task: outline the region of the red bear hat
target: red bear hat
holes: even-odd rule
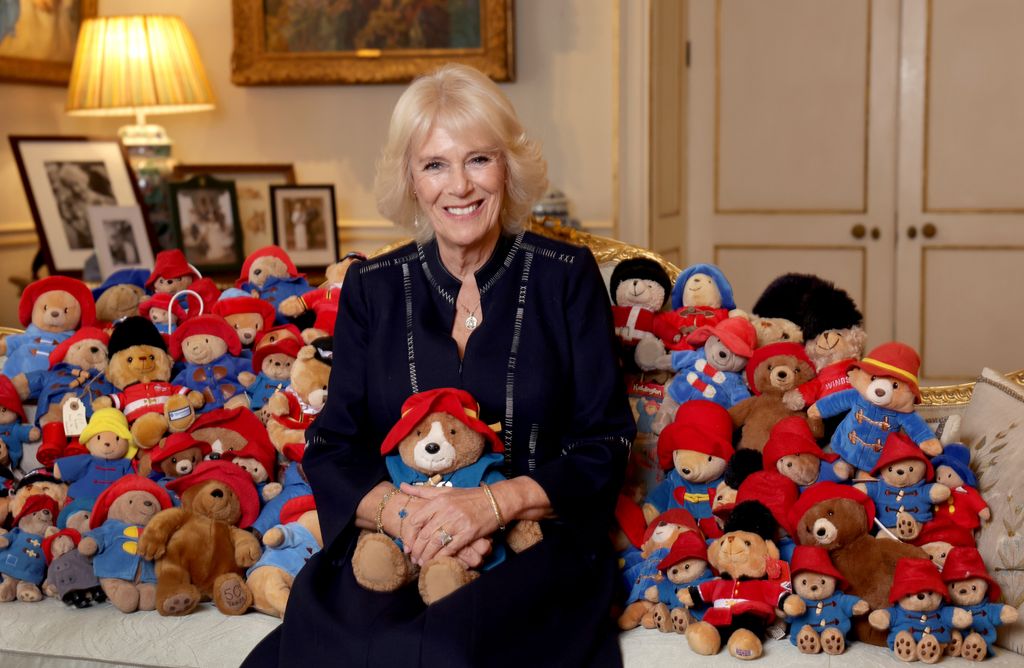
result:
[[[968,579],[980,578],[986,581],[990,587],[987,593],[988,600],[998,600],[1001,595],[1001,588],[997,581],[990,576],[979,552],[975,547],[954,547],[948,554],[941,573],[942,579],[946,584]]]
[[[107,519],[110,507],[122,495],[128,492],[137,491],[147,492],[155,497],[163,511],[173,506],[171,499],[166,490],[156,483],[148,478],[136,475],[125,475],[113,483],[98,496],[92,510],[90,518],[90,528],[95,529],[102,525]]]
[[[835,567],[831,561],[828,551],[821,547],[813,546],[798,545],[794,550],[791,560],[791,575],[794,579],[799,572],[811,572],[831,576],[837,580],[838,588],[844,588],[848,583],[841,573]]]
[[[241,352],[241,343],[234,329],[219,315],[205,314],[188,319],[177,328],[171,336],[170,345],[170,353],[174,359],[178,360],[182,359],[182,343],[188,337],[207,334],[224,340],[227,345],[228,353],[233,356],[238,356]]]
[[[42,545],[46,563],[51,564],[53,560],[52,545],[55,540],[63,536],[70,538],[76,548],[80,543],[82,538],[80,533],[76,529],[66,528],[43,539]]]
[[[803,492],[790,510],[789,523],[794,529],[798,526],[801,519],[812,507],[821,502],[835,498],[845,498],[853,500],[863,507],[866,515],[866,531],[870,531],[873,527],[875,516],[875,507],[873,502],[867,495],[853,487],[833,482],[819,482],[810,486]]]
[[[940,594],[945,600],[949,600],[947,588],[937,568],[930,559],[910,558],[901,558],[897,560],[888,602],[895,604],[906,596],[927,592]]]
[[[401,418],[388,433],[381,446],[381,453],[387,455],[429,414],[438,412],[450,415],[481,435],[490,443],[494,452],[503,452],[505,447],[492,428],[478,418],[479,406],[473,397],[466,391],[452,388],[439,388],[411,395],[403,404]]]
[[[649,523],[644,533],[641,545],[651,539],[655,530],[660,526],[666,524],[674,524],[686,527],[699,536],[704,537],[691,513],[683,508],[674,508],[666,511],[660,514]]]
[[[292,260],[285,250],[275,245],[269,245],[255,251],[248,256],[244,262],[240,272],[240,278],[236,280],[235,287],[241,288],[243,284],[249,282],[249,274],[252,264],[258,259],[262,257],[273,257],[282,261],[285,265],[290,276],[294,278],[302,276],[297,270]]]
[[[243,448],[236,450],[231,450],[223,453],[222,459],[232,461],[237,458],[251,458],[257,460],[264,468],[268,475],[268,480],[272,482],[276,477],[276,450],[262,442],[256,440],[247,442]]]
[[[706,543],[698,532],[686,532],[678,537],[672,546],[669,553],[657,566],[658,571],[663,571],[686,559],[697,559],[708,560]]]
[[[262,330],[267,330],[272,327],[276,316],[276,312],[273,305],[268,302],[255,297],[235,297],[219,300],[213,305],[212,312],[217,315],[225,318],[230,315],[245,313],[257,313],[263,320]]]
[[[313,495],[309,494],[292,498],[284,504],[280,512],[280,524],[286,524],[297,521],[305,512],[316,510],[315,501]]]
[[[22,403],[15,387],[10,379],[4,375],[0,375],[0,406],[15,413],[19,417],[21,422],[26,422],[27,420]]]
[[[13,527],[17,527],[21,519],[27,515],[44,510],[49,510],[54,523],[56,523],[59,511],[57,501],[45,494],[33,494],[27,498],[21,510],[13,519],[11,525]]]
[[[955,547],[976,547],[973,532],[950,522],[937,523],[935,520],[925,523],[918,537],[911,543],[917,546],[923,546],[927,544],[940,542],[947,543]]]
[[[732,445],[733,423],[727,409],[714,402],[705,400],[689,400],[678,407],[675,420],[660,433],[658,441],[658,451],[659,465],[663,471],[673,468],[673,453],[677,450],[691,450],[728,460],[734,452]]]
[[[188,319],[188,313],[182,305],[180,299],[171,303],[173,295],[169,293],[158,293],[139,303],[139,315],[148,319],[150,310],[154,308],[165,310],[170,310],[179,324]],[[191,298],[191,295],[186,295],[186,298]]]
[[[196,440],[191,434],[184,432],[178,432],[168,436],[157,446],[150,450],[150,457],[151,463],[155,465],[160,463],[173,455],[178,454],[190,448],[195,447],[200,448],[202,456],[209,455],[212,450],[211,446],[205,442]]]
[[[926,473],[925,480],[930,481],[934,476],[934,471],[931,462],[924,452],[902,432],[892,432],[887,438],[879,459],[875,466],[871,471],[871,475],[875,475],[884,468],[898,461],[909,459],[917,460],[923,462],[926,467]]]
[[[629,497],[620,493],[617,498],[614,514],[620,529],[632,545],[638,548],[642,545],[646,524],[641,507]]]
[[[719,338],[726,347],[735,354],[747,358],[751,357],[756,347],[756,331],[751,323],[747,319],[740,317],[729,317],[712,326],[702,326],[691,333],[686,339],[689,344],[695,347],[702,346],[713,335]]]
[[[189,264],[182,250],[178,249],[160,251],[156,256],[154,267],[145,284],[146,290],[152,290],[157,278],[172,279],[190,275],[197,279],[201,279],[201,274]]]
[[[272,344],[265,340],[268,335],[277,334],[275,343],[288,339],[293,339],[301,345],[305,345],[301,333],[295,325],[290,324],[281,325],[258,332],[254,346],[254,351],[263,346]]]
[[[192,473],[168,482],[166,486],[180,496],[188,489],[198,484],[211,480],[222,482],[230,486],[239,502],[241,510],[241,517],[237,528],[244,529],[250,526],[256,519],[259,513],[259,498],[255,486],[250,475],[239,467],[226,461],[220,460],[202,461]]]
[[[253,354],[253,362],[252,366],[255,373],[260,373],[262,369],[262,365],[267,356],[274,354],[283,354],[292,358],[297,358],[298,353],[303,344],[293,339],[289,338],[287,339],[282,339],[272,344],[262,346],[256,349]]]
[[[49,365],[51,369],[64,360],[70,348],[75,344],[81,341],[90,339],[100,341],[105,347],[109,342],[109,337],[104,331],[94,327],[83,327],[70,337],[62,342],[50,353],[49,360]]]
[[[219,408],[200,415],[189,429],[189,433],[194,435],[197,430],[207,428],[219,428],[233,431],[241,435],[247,442],[259,441],[273,448],[266,428],[257,416],[250,410],[240,406],[231,409]]]
[[[831,463],[839,458],[838,454],[824,452],[816,442],[805,419],[799,416],[790,416],[779,421],[772,429],[768,440],[762,453],[764,470],[776,471],[778,460],[785,456],[791,455],[810,454],[823,461]]]
[[[918,353],[908,345],[898,342],[890,342],[881,345],[872,350],[861,360],[852,364],[850,368],[859,368],[873,375],[895,378],[910,385],[915,395],[915,403],[920,403],[921,399],[918,375],[921,362]]]
[[[28,327],[31,323],[32,312],[36,300],[46,292],[59,290],[69,293],[79,304],[81,312],[78,328],[92,326],[95,322],[95,302],[90,290],[82,281],[64,276],[50,276],[30,283],[23,292],[19,302],[19,320],[23,326]]]
[[[747,385],[756,396],[761,394],[756,388],[754,376],[757,367],[766,360],[775,356],[792,356],[806,363],[812,369],[816,368],[808,357],[802,345],[792,342],[777,342],[755,349],[746,366]],[[812,378],[804,378],[804,383]]]

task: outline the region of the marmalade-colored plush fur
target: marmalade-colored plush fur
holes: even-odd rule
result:
[[[224,614],[235,615],[244,613],[252,604],[252,595],[244,581],[245,569],[257,561],[261,552],[259,544],[251,534],[234,526],[241,519],[241,505],[230,485],[216,480],[207,480],[186,489],[181,496],[182,506],[161,511],[151,521],[139,542],[139,549],[145,558],[156,561],[157,584],[156,595],[156,609],[162,616],[184,616],[194,610],[204,595],[213,599],[218,609]]]
[[[757,394],[736,404],[729,409],[734,425],[742,430],[738,447],[762,451],[768,440],[772,428],[782,419],[795,415],[806,417],[802,412],[791,410],[784,405],[783,400],[785,393],[814,378],[816,371],[806,362],[791,355],[775,355],[766,359],[758,365],[753,374]],[[819,420],[807,420],[816,439],[823,435],[823,423]]]
[[[331,366],[317,359],[313,346],[307,345],[301,348],[290,370],[290,388],[304,403],[318,409],[322,409],[326,402],[329,377],[331,372]],[[271,441],[278,450],[282,451],[288,444],[305,442],[304,429],[292,428],[275,419],[268,419],[267,428]],[[289,412],[289,403],[283,392],[275,392],[268,401],[265,407],[266,415],[276,417],[287,416]]]

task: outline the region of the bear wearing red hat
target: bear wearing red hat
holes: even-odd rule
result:
[[[45,538],[57,531],[54,525],[58,514],[57,502],[48,496],[40,494],[29,497],[13,520],[14,529],[0,536],[0,603],[14,601],[33,602],[41,600],[42,596],[39,586],[43,583],[46,573],[46,562],[42,545]]]
[[[167,333],[188,318],[189,313],[183,305],[184,299],[174,299],[174,295],[167,293],[158,293],[141,302],[138,311],[139,315],[148,319],[163,333]],[[191,296],[186,294],[186,298]]]
[[[689,611],[678,597],[678,591],[693,586],[697,586],[715,577],[708,564],[707,548],[704,538],[697,532],[685,532],[676,540],[668,554],[657,566],[663,578],[647,588],[644,598],[656,604],[650,613],[656,625],[663,632],[673,631],[684,634],[691,621],[702,619],[703,611],[699,610]]]
[[[679,406],[674,422],[665,427],[658,439],[659,466],[668,474],[648,495],[644,503],[644,515],[649,520],[660,513],[673,508],[685,508],[696,520],[711,517],[711,500],[714,488],[721,483],[728,462],[733,453],[732,440],[733,424],[727,410],[718,404],[707,400],[691,400]]]
[[[940,524],[933,520],[925,525],[916,540],[912,541],[914,545],[922,548],[922,549],[941,572],[949,553],[954,547],[977,547],[973,532],[951,524]]]
[[[31,283],[25,289],[19,301],[19,320],[26,329],[24,333],[0,338],[0,355],[7,355],[1,374],[12,378],[18,374],[34,371],[45,371],[49,365],[49,354],[61,343],[72,336],[79,327],[92,326],[95,320],[95,304],[91,293],[85,284],[78,280],[62,276],[51,276]]]
[[[189,264],[182,250],[178,249],[172,249],[159,252],[156,256],[153,269],[145,283],[146,289],[157,293],[166,293],[173,294],[191,287],[193,282],[201,278],[201,274]]]
[[[277,463],[277,452],[271,445],[259,440],[249,441],[242,449],[227,451],[222,458],[240,467],[250,475],[255,485],[262,504],[271,500],[281,492],[281,485],[275,482]]]
[[[807,608],[804,614],[789,618],[791,642],[799,648],[802,653],[815,654],[823,650],[826,654],[837,655],[845,651],[847,635],[851,628],[851,617],[869,612],[869,604],[858,597],[843,593],[841,589],[847,584],[842,575],[832,564],[827,551],[820,547],[808,546],[798,546],[793,553],[790,566],[793,590],[805,603]]]
[[[851,467],[839,459],[838,455],[824,452],[818,445],[806,421],[798,416],[792,416],[779,421],[772,429],[768,440],[762,453],[764,469],[775,470],[797,484],[802,490],[816,483],[825,481],[840,482],[847,480],[853,472]]]
[[[968,628],[971,623],[971,614],[964,609],[943,604],[948,597],[946,587],[937,569],[929,559],[902,558],[896,563],[895,578],[889,597],[891,608],[874,610],[868,618],[872,626],[880,630],[888,629],[887,644],[900,660],[907,661],[921,660],[926,663],[935,663],[940,659],[951,640],[953,630]]]
[[[303,274],[299,273],[287,252],[278,246],[270,245],[257,250],[248,256],[242,266],[239,279],[235,283],[236,287],[270,303],[278,314],[277,321],[281,325],[287,320],[279,309],[282,302],[290,297],[296,296],[300,297],[311,289]]]
[[[712,326],[704,326],[694,331],[686,340],[700,349],[677,351],[666,354],[659,340],[654,338],[644,339],[637,346],[635,357],[639,368],[650,371],[657,369],[676,372],[675,376],[666,386],[665,398],[653,424],[654,433],[658,434],[672,421],[679,406],[688,401],[704,399],[712,401],[727,409],[751,396],[742,373],[756,346],[756,333],[749,321],[741,317],[730,317]]]
[[[245,374],[251,383],[250,361],[241,357],[241,344],[235,330],[219,315],[205,314],[190,318],[175,330],[170,339],[170,355],[184,364],[171,383],[184,386],[201,394],[204,398],[203,413],[222,407],[244,406],[248,404],[239,375]]]
[[[479,405],[467,391],[451,388],[441,388],[413,394],[403,404],[400,418],[384,438],[381,449],[395,494],[401,484],[434,487],[483,488],[491,498],[488,485],[505,479],[499,469],[503,461],[504,446],[491,427],[479,418]],[[467,568],[464,562],[442,553],[423,564],[419,571],[402,549],[399,538],[391,538],[379,523],[379,532],[362,531],[351,561],[356,581],[370,591],[392,592],[417,577],[421,597],[428,606],[478,577],[478,573]],[[486,571],[504,561],[506,544],[518,552],[540,541],[540,527],[535,521],[519,521],[509,532],[504,543],[495,539],[491,555],[481,568]],[[442,549],[457,539],[441,527],[438,531]],[[500,513],[494,503],[500,525]]]
[[[297,358],[302,345],[300,340],[286,338],[274,343],[260,346],[254,350],[252,360],[252,370],[256,374],[246,386],[245,392],[249,397],[250,407],[254,412],[262,409],[273,394],[286,388],[290,382],[291,369]],[[270,417],[263,411],[260,418],[265,420]],[[241,381],[249,380],[240,376]]]
[[[212,311],[215,315],[221,316],[235,331],[244,349],[251,349],[262,332],[273,328],[276,315],[274,308],[269,302],[251,296],[234,296],[228,297],[228,290],[221,297],[213,306]]]
[[[807,410],[810,418],[830,417],[846,413],[831,439],[831,449],[852,466],[866,472],[871,471],[877,463],[889,434],[901,430],[931,458],[942,452],[942,445],[922,417],[914,412],[914,406],[921,400],[917,376],[920,366],[920,358],[912,348],[899,342],[890,342],[879,346],[851,366],[849,377],[852,388],[822,398]]]
[[[23,451],[23,444],[27,441],[34,441],[40,438],[40,430],[27,421],[18,392],[10,379],[5,376],[0,376],[0,465],[13,468],[19,466]]]
[[[996,640],[996,627],[1016,622],[1019,615],[1015,607],[998,603],[1001,593],[1000,586],[989,574],[977,549],[968,547],[957,547],[950,551],[941,574],[942,580],[946,583],[949,596],[953,604],[972,614],[972,623],[963,633],[955,630],[949,654],[973,661],[980,661],[987,656]]]
[[[254,607],[261,612],[283,618],[294,578],[309,559],[322,549],[323,544],[318,515],[312,495],[306,495],[292,499],[282,508],[279,524],[270,529],[262,538],[266,548],[259,561],[247,570],[247,583],[254,596]]]
[[[259,502],[251,477],[240,468],[224,461],[204,461],[190,474],[168,483],[168,487],[181,496],[182,506],[161,511],[150,523],[139,542],[139,553],[146,559],[155,560],[157,577],[156,608],[161,615],[176,616],[192,613],[204,595],[213,599],[218,609],[226,615],[243,614],[252,604],[252,595],[243,578],[246,568],[256,563],[261,553],[259,543],[249,532],[243,531],[257,517]]]
[[[855,485],[874,500],[877,513],[877,519],[883,527],[894,532],[901,540],[912,541],[920,533],[922,525],[933,518],[933,505],[949,499],[950,489],[943,484],[931,482],[934,472],[928,457],[902,433],[893,433],[888,436],[880,458],[870,473],[879,479]]]

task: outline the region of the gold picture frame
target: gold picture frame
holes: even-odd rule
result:
[[[426,17],[418,9],[410,24],[394,3],[344,3],[337,0],[338,9],[304,13],[290,0],[232,0],[234,43],[231,66],[233,83],[240,85],[386,84],[406,82],[447,62],[458,62],[474,66],[496,81],[513,81],[515,77],[514,44],[514,0],[448,0],[448,4],[432,9],[448,19],[447,25],[437,21],[438,16]],[[323,30],[324,21],[338,21],[344,30]],[[435,44],[447,37],[449,46],[440,48]],[[391,46],[397,42],[411,41],[415,44]]]
[[[62,86],[68,84],[80,23],[86,19],[97,17],[98,0],[74,0],[73,2],[51,3],[21,3],[18,8],[36,15],[19,15],[13,25],[5,26],[0,21],[0,81]]]

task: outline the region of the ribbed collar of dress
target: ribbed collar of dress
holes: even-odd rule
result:
[[[489,259],[474,273],[482,297],[486,293],[511,265],[522,244],[523,234],[511,235],[502,233],[498,239],[496,246]],[[449,272],[440,257],[436,239],[424,244],[417,244],[417,251],[425,274],[431,284],[447,302],[454,304],[462,282]]]

